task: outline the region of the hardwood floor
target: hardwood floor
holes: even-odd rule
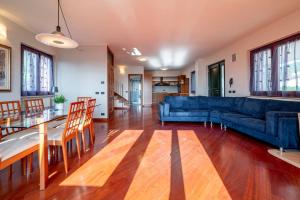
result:
[[[27,178],[21,175],[20,162],[14,164],[12,179],[8,177],[8,170],[1,170],[0,175],[0,199],[111,199],[177,199],[181,200],[188,199],[245,199],[249,200],[260,199],[286,199],[291,200],[300,198],[300,170],[268,154],[267,150],[270,146],[231,130],[224,133],[217,124],[212,128],[205,128],[203,124],[191,123],[168,123],[163,127],[159,124],[156,108],[140,108],[136,107],[128,111],[116,110],[113,119],[107,123],[96,123],[96,142],[94,148],[88,152],[83,154],[79,161],[73,144],[74,151],[69,155],[70,171],[66,176],[62,160],[49,166],[51,176],[50,183],[45,191],[39,191],[39,173],[37,169],[37,154],[34,160],[34,172]]]

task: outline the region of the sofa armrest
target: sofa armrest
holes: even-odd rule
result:
[[[299,136],[298,119],[298,113],[294,112],[271,111],[270,111],[266,113],[266,133],[269,134],[273,135],[274,137],[278,137],[280,147],[287,148],[299,148],[300,146]]]
[[[159,111],[161,119],[162,119],[163,116],[169,116],[170,106],[170,104],[164,102],[160,102],[159,105]]]

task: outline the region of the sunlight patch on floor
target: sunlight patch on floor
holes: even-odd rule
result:
[[[197,134],[192,130],[178,130],[179,146],[180,146],[181,158],[184,183],[184,188],[186,199],[192,199],[196,197],[199,199],[221,199],[223,200],[231,198],[222,180],[212,162],[207,154],[205,149],[195,134]]]
[[[137,171],[126,195],[125,199],[169,199],[170,187],[170,179],[171,167],[170,162],[171,144],[171,140],[172,130],[155,130]]]
[[[127,153],[131,148],[135,142],[139,137],[142,134],[143,130],[125,130],[110,143],[102,149],[91,158],[62,182],[61,181],[60,186],[75,186],[96,187],[100,187],[104,185],[104,184]]]

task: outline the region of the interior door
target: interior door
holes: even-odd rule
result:
[[[142,85],[142,79],[143,81],[142,75],[138,74],[129,74],[129,98],[130,104],[134,104],[141,105],[142,103],[142,90],[143,92]]]
[[[208,67],[208,95],[211,96],[224,96],[225,92],[224,91],[224,74],[225,62],[223,61],[216,63],[209,66]]]

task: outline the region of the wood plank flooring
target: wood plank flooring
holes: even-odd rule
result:
[[[168,123],[163,127],[159,124],[156,108],[145,108],[135,107],[128,111],[119,110],[115,112],[113,119],[106,123],[96,123],[96,143],[91,150],[83,154],[79,161],[73,144],[74,151],[69,154],[70,172],[66,176],[62,161],[50,165],[49,170],[52,175],[48,188],[44,191],[39,191],[37,154],[34,160],[34,172],[28,177],[22,176],[19,162],[14,164],[12,180],[8,176],[8,170],[1,170],[0,175],[0,199],[82,199],[143,200],[176,199],[180,200],[191,199],[222,199],[253,200],[258,199],[269,200],[283,199],[294,200],[300,200],[300,170],[268,154],[267,150],[272,147],[232,130],[221,131],[218,125],[210,128],[198,123]]]

